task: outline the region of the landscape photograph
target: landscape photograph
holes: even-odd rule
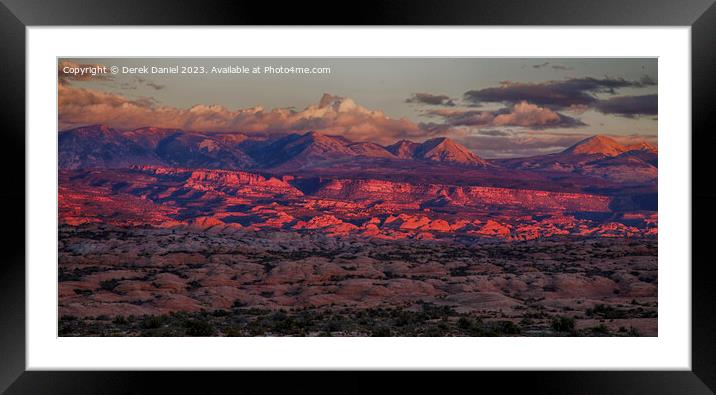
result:
[[[58,336],[206,336],[475,337],[658,336],[658,59],[654,58],[61,58],[57,59]]]

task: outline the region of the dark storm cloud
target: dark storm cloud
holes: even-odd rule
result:
[[[594,94],[601,93],[607,93],[614,94],[617,89],[624,88],[635,88],[655,85],[654,81],[647,77],[639,81],[635,81],[618,78],[605,78],[601,79],[589,77],[552,81],[548,81],[540,83],[525,83],[506,81],[502,82],[500,86],[476,90],[471,90],[465,93],[464,97],[466,101],[477,104],[484,102],[516,103],[523,101],[551,108],[566,108],[576,105],[592,105],[599,100]]]
[[[634,117],[644,115],[658,115],[658,98],[656,94],[651,95],[631,96],[624,96],[614,97],[596,102],[595,107],[599,112],[627,117]]]
[[[445,95],[438,95],[427,93],[414,93],[410,98],[406,99],[406,103],[412,103],[432,105],[455,106],[454,102],[449,96]]]

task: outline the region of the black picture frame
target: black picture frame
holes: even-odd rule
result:
[[[550,0],[450,1],[365,1],[355,4],[317,1],[276,3],[269,2],[186,0],[179,2],[164,0],[123,1],[101,0],[2,0],[0,6],[0,112],[2,116],[2,189],[0,199],[6,233],[2,238],[4,257],[0,265],[0,390],[10,394],[39,393],[151,393],[168,391],[202,393],[224,392],[224,386],[234,392],[244,392],[249,388],[269,393],[280,389],[303,392],[366,392],[376,390],[389,390],[401,393],[413,390],[463,391],[466,384],[474,390],[497,385],[501,392],[522,392],[560,394],[712,394],[716,388],[716,315],[714,309],[716,278],[708,250],[709,228],[715,218],[716,189],[710,176],[713,160],[708,155],[715,145],[716,122],[712,109],[716,96],[716,7],[713,0],[670,1],[666,0]],[[25,171],[25,128],[25,58],[26,26],[104,25],[299,25],[489,25],[687,26],[691,26],[692,102],[692,229],[683,229],[692,233],[692,371],[575,371],[553,372],[469,372],[445,374],[438,379],[432,373],[380,372],[79,372],[26,371],[25,340]]]

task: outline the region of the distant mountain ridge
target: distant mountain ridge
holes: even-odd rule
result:
[[[609,137],[601,135],[596,135],[580,141],[563,151],[562,154],[587,155],[596,155],[615,156],[630,151],[643,151],[655,153],[657,152],[656,148],[646,142],[642,142],[631,145],[622,145],[615,140]]]
[[[486,166],[488,163],[470,151],[470,150],[454,141],[444,137],[428,140],[416,147],[413,158],[421,159],[425,159],[438,162],[449,162],[472,165]]]
[[[610,137],[598,135],[580,141],[561,152],[552,154],[525,158],[517,158],[498,160],[497,164],[506,168],[535,171],[562,172],[576,173],[622,183],[654,183],[658,176],[658,153],[655,147],[645,142],[629,145],[622,145]]]
[[[61,131],[59,135],[60,168],[105,167],[109,168],[136,165],[156,165],[160,164],[185,167],[197,167],[239,169],[272,168],[281,167],[300,168],[323,162],[349,159],[353,157],[380,158],[398,160],[419,160],[475,166],[485,166],[489,164],[465,147],[454,141],[444,137],[432,139],[421,143],[403,141],[387,147],[372,142],[353,142],[341,137],[312,132],[260,138],[243,134],[190,132],[173,129],[145,128],[123,131],[103,125],[93,125]]]
[[[159,166],[253,171],[264,171],[283,174],[298,171],[322,171],[342,169],[347,172],[370,168],[379,168],[387,174],[397,171],[404,175],[412,169],[423,172],[433,164],[446,168],[459,168],[470,169],[484,169],[486,176],[493,174],[505,178],[505,171],[518,170],[533,172],[569,173],[591,176],[618,182],[650,183],[657,178],[657,149],[645,142],[625,146],[606,136],[593,136],[579,142],[559,153],[527,158],[487,160],[481,158],[464,146],[448,138],[438,137],[419,143],[403,139],[387,147],[371,142],[353,142],[343,137],[312,132],[277,135],[255,135],[239,133],[198,132],[149,127],[123,131],[103,125],[89,125],[59,132],[59,168],[64,169],[93,168],[124,168],[134,166]]]
[[[577,155],[582,154],[590,155],[599,154],[609,156],[615,156],[626,151],[626,148],[613,139],[602,135],[593,136],[583,140],[575,144],[563,151],[564,154],[573,154]]]

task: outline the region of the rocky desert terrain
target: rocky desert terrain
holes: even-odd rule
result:
[[[559,237],[543,240],[482,242],[469,237],[453,240],[387,240],[329,236],[311,231],[293,232],[244,231],[211,233],[187,229],[117,228],[100,224],[60,228],[60,335],[183,335],[192,333],[190,323],[200,323],[210,335],[369,335],[379,333],[402,335],[532,335],[656,335],[657,289],[657,251],[655,239]],[[366,322],[355,317],[370,316]]]
[[[592,137],[560,153],[529,158],[486,161],[451,140],[439,138],[420,143],[403,141],[387,147],[312,133],[272,137],[198,133],[154,128],[121,131],[99,125],[60,132],[59,211],[59,336],[653,336],[657,335],[658,234],[656,149],[648,145],[623,146],[604,136]]]

